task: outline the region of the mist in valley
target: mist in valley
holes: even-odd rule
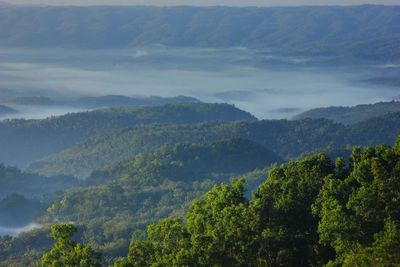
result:
[[[253,50],[239,47],[227,49],[185,48],[170,48],[159,45],[146,47],[115,50],[49,49],[1,49],[0,55],[0,94],[3,100],[17,96],[47,96],[57,101],[54,105],[38,106],[10,105],[19,113],[3,114],[0,118],[19,118],[36,119],[86,110],[84,108],[66,104],[81,97],[109,95],[174,97],[179,95],[190,96],[205,102],[226,102],[250,112],[261,119],[273,119],[290,118],[297,114],[310,108],[339,105],[346,106],[392,100],[398,96],[398,88],[399,82],[396,78],[400,72],[400,66],[394,62],[385,62],[384,64],[360,63],[343,64],[335,59],[326,57],[302,57],[280,56],[267,51]]]

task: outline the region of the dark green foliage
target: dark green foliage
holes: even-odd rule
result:
[[[394,148],[379,144],[376,148],[354,149],[351,158],[351,163],[347,166],[342,158],[338,158],[334,163],[325,155],[319,154],[273,168],[269,171],[269,177],[252,196],[251,200],[245,199],[243,179],[234,181],[231,186],[224,184],[215,187],[201,198],[192,203],[183,221],[179,219],[172,218],[161,221],[148,227],[146,238],[132,240],[127,261],[134,266],[194,266],[372,266],[400,266],[400,214],[399,209],[400,193],[400,137]]]
[[[376,118],[365,121],[359,123],[354,125],[350,130],[348,139],[348,143],[357,146],[371,146],[379,144],[391,144],[395,138],[400,132],[400,113],[392,113]]]
[[[24,165],[34,160],[59,151],[76,144],[91,136],[103,133],[113,129],[129,127],[141,124],[162,123],[166,124],[171,123],[188,123],[206,121],[223,121],[246,120],[256,120],[253,116],[230,105],[224,104],[198,104],[172,104],[163,106],[149,107],[123,107],[69,114],[62,116],[39,120],[7,120],[0,123],[0,162],[16,165]]]
[[[50,267],[57,267],[61,266],[68,267],[101,267],[101,254],[96,252],[92,249],[90,245],[85,246],[81,244],[78,244],[71,240],[72,236],[78,230],[75,226],[71,224],[63,224],[59,225],[51,225],[52,235],[56,241],[53,248],[48,252],[43,255],[42,260],[42,265]]]
[[[392,113],[396,113],[400,112],[400,102],[391,101],[393,102],[382,102],[374,104],[360,105],[352,107],[336,107],[320,108],[312,109],[301,114],[296,116],[295,119],[299,119],[312,118],[314,119],[321,118],[329,119],[342,124],[349,125],[361,122],[370,119],[383,116]]]
[[[353,145],[364,145],[391,144],[400,131],[400,113],[395,113],[364,121],[347,127],[324,119],[307,119],[299,121],[277,120],[267,120],[250,122],[208,123],[173,125],[148,125],[120,130],[91,138],[76,146],[41,160],[31,166],[31,170],[46,175],[71,174],[85,178],[89,176],[94,170],[108,166],[125,159],[143,153],[151,152],[166,144],[177,144],[183,142],[187,142],[199,144],[204,144],[231,138],[240,138],[250,140],[274,152],[284,159],[289,159],[313,152],[324,151],[329,155],[338,149],[342,150]]]
[[[127,248],[129,241],[125,238],[136,230],[143,230],[147,225],[157,219],[171,216],[180,216],[194,198],[199,197],[216,183],[223,181],[229,181],[229,177],[250,171],[258,167],[268,166],[280,160],[275,154],[251,142],[244,140],[229,140],[203,146],[190,144],[185,144],[164,147],[148,155],[141,155],[116,165],[113,168],[96,173],[90,178],[88,182],[96,183],[106,180],[117,179],[100,186],[77,190],[70,192],[61,200],[54,203],[42,219],[46,221],[57,220],[78,222],[86,225],[87,229],[84,235],[84,239],[103,251],[105,255],[125,256],[120,252]]]
[[[45,251],[50,249],[53,244],[53,240],[50,236],[50,229],[47,227],[43,227],[45,228],[33,230],[25,233],[21,233],[18,237],[0,237],[0,266],[3,267],[17,266],[15,267],[24,266],[31,266],[36,261],[40,260],[42,255]]]
[[[2,6],[0,10],[0,45],[11,47],[46,47],[117,48],[160,44],[177,47],[245,47],[270,49],[280,52],[313,55],[332,55],[346,57],[359,57],[373,59],[398,59],[400,54],[398,43],[400,39],[398,27],[400,23],[399,9],[396,5],[391,7],[366,5],[354,7],[325,7],[271,8],[187,7],[171,7],[167,8],[143,7],[30,7]]]
[[[329,244],[335,249],[337,256],[335,262],[331,262],[332,265],[356,266],[393,266],[390,264],[400,264],[400,235],[398,231],[400,224],[400,212],[399,207],[400,195],[399,191],[400,185],[400,152],[397,147],[393,148],[381,145],[374,148],[368,148],[363,151],[359,148],[354,149],[352,156],[351,169],[345,169],[341,166],[336,168],[341,169],[334,175],[330,175],[325,179],[325,183],[313,208],[315,213],[319,215],[320,219],[318,230],[322,244]]]
[[[39,161],[31,166],[31,170],[47,175],[64,174],[71,174],[81,177],[88,177],[92,171],[136,155],[140,153],[148,153],[166,144],[176,144],[184,142],[199,144],[205,144],[231,138],[240,138],[250,140],[276,153],[283,158],[289,158],[298,156],[304,152],[326,147],[341,147],[346,143],[345,138],[347,130],[344,126],[325,120],[313,120],[309,119],[301,121],[289,121],[285,120],[223,123],[206,123],[178,125],[160,125],[140,126],[129,129],[120,130],[92,138],[77,146]]]
[[[66,190],[74,186],[80,185],[79,184],[78,180],[71,176],[45,177],[38,175],[20,171],[19,169],[12,167],[7,167],[0,163],[0,199],[8,195],[15,193],[27,196],[44,196],[56,193],[58,191],[62,190]]]

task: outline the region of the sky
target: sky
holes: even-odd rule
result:
[[[395,5],[400,5],[400,0],[9,0],[1,1],[2,2],[6,2],[14,4],[35,4],[58,5],[152,5],[165,6],[184,5],[207,6],[214,5],[237,6],[288,6],[311,5],[349,5],[372,4]]]

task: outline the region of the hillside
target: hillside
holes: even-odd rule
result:
[[[29,170],[45,175],[71,174],[86,179],[94,170],[106,167],[114,163],[139,154],[152,151],[166,144],[177,144],[183,142],[202,144],[219,141],[228,138],[241,138],[250,140],[276,153],[284,159],[292,159],[311,152],[345,148],[352,145],[362,145],[391,144],[400,131],[400,113],[394,113],[357,123],[351,126],[346,126],[323,119],[308,119],[295,121],[283,120],[267,120],[250,122],[208,123],[173,125],[162,125],[140,126],[113,131],[106,134],[93,137],[73,147],[34,162],[29,166]]]
[[[338,107],[318,108],[307,111],[298,115],[293,118],[299,120],[307,118],[314,118],[312,119],[322,118],[329,119],[342,124],[349,125],[353,124],[373,118],[379,117],[386,114],[400,112],[400,102],[393,101],[391,102],[382,102],[373,104],[369,104],[359,105],[352,107]]]
[[[253,141],[276,153],[281,157],[286,159],[295,157],[306,151],[310,151],[328,146],[341,147],[345,142],[345,127],[327,120],[307,120],[301,121],[275,120],[268,121],[218,123],[214,122],[206,123],[174,125],[161,125],[139,126],[111,132],[104,135],[99,135],[89,139],[82,143],[59,153],[34,162],[30,165],[29,170],[46,175],[63,174],[72,174],[84,178],[89,176],[92,171],[139,154],[150,152],[166,144],[175,144],[186,142],[204,144],[231,138],[241,138]]]
[[[37,196],[35,197],[48,195],[56,192],[66,190],[70,188],[79,184],[77,180],[73,177],[64,176],[54,177],[45,177],[21,171],[17,168],[4,166],[3,164],[0,164],[0,199],[12,194],[17,194],[24,195],[30,197]]]
[[[156,123],[165,124],[176,123],[174,124],[210,121],[256,120],[253,116],[230,105],[224,104],[172,104],[163,106],[147,107],[123,107],[98,110],[87,112],[67,114],[67,115],[40,120],[9,120],[0,122],[0,161],[10,165],[25,165],[36,159],[55,153],[74,145],[93,135],[97,135],[111,130],[139,125]]]
[[[64,47],[87,48],[121,48],[159,44],[177,47],[236,47],[240,46],[272,50],[276,52],[315,55],[325,55],[359,57],[373,59],[400,59],[400,49],[398,45],[400,39],[400,18],[399,7],[365,5],[353,7],[296,7],[280,8],[178,7],[82,7],[19,6],[8,5],[0,7],[0,47]]]
[[[107,254],[117,255],[128,246],[127,233],[142,229],[149,223],[159,218],[180,214],[185,210],[188,203],[195,198],[200,196],[214,185],[223,181],[229,181],[229,177],[234,176],[251,171],[257,168],[265,167],[281,160],[277,155],[256,144],[246,140],[235,139],[223,141],[202,146],[201,145],[185,144],[163,147],[153,153],[138,156],[115,165],[109,169],[98,172],[88,180],[96,182],[113,178],[118,178],[101,186],[71,191],[61,200],[54,203],[43,217],[43,221],[61,220],[74,221],[88,226],[85,237],[98,247],[105,249]],[[93,233],[108,232],[112,235],[98,235]],[[113,224],[112,230],[108,227]]]

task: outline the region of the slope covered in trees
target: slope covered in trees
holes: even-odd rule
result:
[[[391,102],[383,102],[372,104],[368,104],[351,107],[338,107],[318,108],[309,110],[294,117],[298,120],[307,118],[311,118],[315,119],[319,118],[323,118],[347,125],[358,123],[370,119],[375,118],[392,113],[396,113],[400,112],[400,102],[393,101]]]
[[[159,266],[371,266],[397,266],[400,262],[400,214],[398,209],[400,180],[400,135],[394,147],[382,145],[364,148],[355,147],[348,163],[341,157],[333,161],[323,154],[317,154],[277,166],[273,166],[268,172],[268,176],[249,199],[245,194],[245,182],[242,178],[234,180],[231,185],[224,183],[212,186],[208,192],[192,202],[185,213],[163,219],[148,226],[145,236],[134,234],[127,257],[115,261],[114,267]],[[96,250],[95,242],[83,234],[81,239],[90,245],[78,244],[71,240],[72,234],[76,229],[74,225],[66,225],[52,226],[53,235],[58,239],[53,248],[41,258],[43,263],[56,262],[64,258],[72,262],[83,259],[99,264],[100,257]],[[120,219],[109,224],[109,228],[95,232],[98,239],[100,232],[115,238],[116,225],[120,230],[123,224]],[[113,246],[107,246],[102,256],[105,262]],[[116,182],[125,180],[125,184],[130,178],[121,176]],[[240,140],[228,142],[225,144],[244,143]],[[166,164],[154,164],[160,167],[164,170]],[[48,249],[47,240],[42,240]],[[116,198],[106,201],[120,201]],[[76,253],[72,253],[72,248],[76,248]],[[195,150],[201,147],[195,146]]]
[[[244,184],[242,180],[236,180],[230,187],[226,184],[216,186],[202,197],[191,204],[184,220],[177,218],[165,219],[148,227],[147,236],[143,239],[134,239],[130,246],[127,262],[120,261],[114,266],[322,266],[397,266],[400,262],[400,215],[398,207],[400,196],[398,189],[400,185],[400,138],[394,148],[383,145],[365,149],[355,148],[351,157],[351,163],[347,166],[341,157],[334,163],[325,156],[319,154],[274,168],[269,171],[269,177],[249,200],[244,197]]]
[[[251,140],[278,154],[283,158],[289,158],[297,156],[304,152],[327,146],[341,146],[344,142],[345,127],[341,125],[325,120],[312,120],[296,121],[278,120],[274,121],[235,122],[229,123],[208,123],[173,125],[150,125],[115,131],[104,135],[92,138],[77,146],[54,155],[35,162],[30,166],[30,170],[46,175],[63,174],[71,174],[81,177],[87,177],[93,171],[116,162],[135,155],[152,151],[166,144],[177,144],[183,142],[205,144],[231,138],[239,138]]]
[[[400,22],[399,8],[395,6],[391,7],[370,5],[351,7],[325,7],[271,8],[187,7],[71,7],[23,7],[6,5],[0,7],[0,29],[2,33],[0,45],[4,47],[45,47],[116,48],[157,44],[179,47],[234,47],[241,46],[266,49],[287,53],[297,53],[316,55],[331,55],[345,57],[366,57],[372,59],[398,59],[400,55],[398,44],[400,40],[398,26]],[[48,38],[55,35],[59,38]]]
[[[362,145],[391,144],[400,131],[400,113],[394,113],[365,121],[347,127],[324,119],[308,119],[297,121],[280,120],[245,122],[217,123],[203,123],[187,125],[160,125],[142,126],[115,131],[91,138],[76,146],[56,154],[37,161],[30,166],[30,170],[47,175],[72,174],[84,178],[89,176],[91,172],[95,170],[140,153],[152,151],[165,144],[176,144],[182,142],[187,142],[203,144],[229,138],[241,138],[253,141],[273,151],[283,158],[288,159],[312,152],[328,149],[344,149],[348,146],[355,145]]]
[[[34,160],[62,150],[78,143],[91,136],[106,132],[113,129],[123,128],[136,125],[157,123],[164,124],[173,123],[177,124],[210,121],[256,120],[253,116],[230,105],[224,104],[172,104],[163,106],[147,107],[120,107],[86,112],[67,114],[67,115],[40,120],[7,120],[0,123],[0,161],[12,165],[25,165]]]
[[[86,229],[84,239],[108,255],[121,256],[121,251],[127,248],[129,241],[126,237],[135,231],[143,230],[148,223],[153,222],[158,218],[162,218],[183,213],[186,207],[194,198],[199,197],[217,183],[228,181],[230,177],[251,171],[257,168],[265,167],[281,160],[278,156],[262,147],[247,140],[236,139],[200,146],[202,145],[185,144],[164,147],[148,155],[140,155],[132,159],[120,163],[109,169],[96,172],[88,181],[92,184],[97,184],[106,181],[111,181],[99,186],[74,190],[66,194],[64,198],[52,204],[43,218],[43,222],[62,221],[73,221],[79,224],[84,224]]]

